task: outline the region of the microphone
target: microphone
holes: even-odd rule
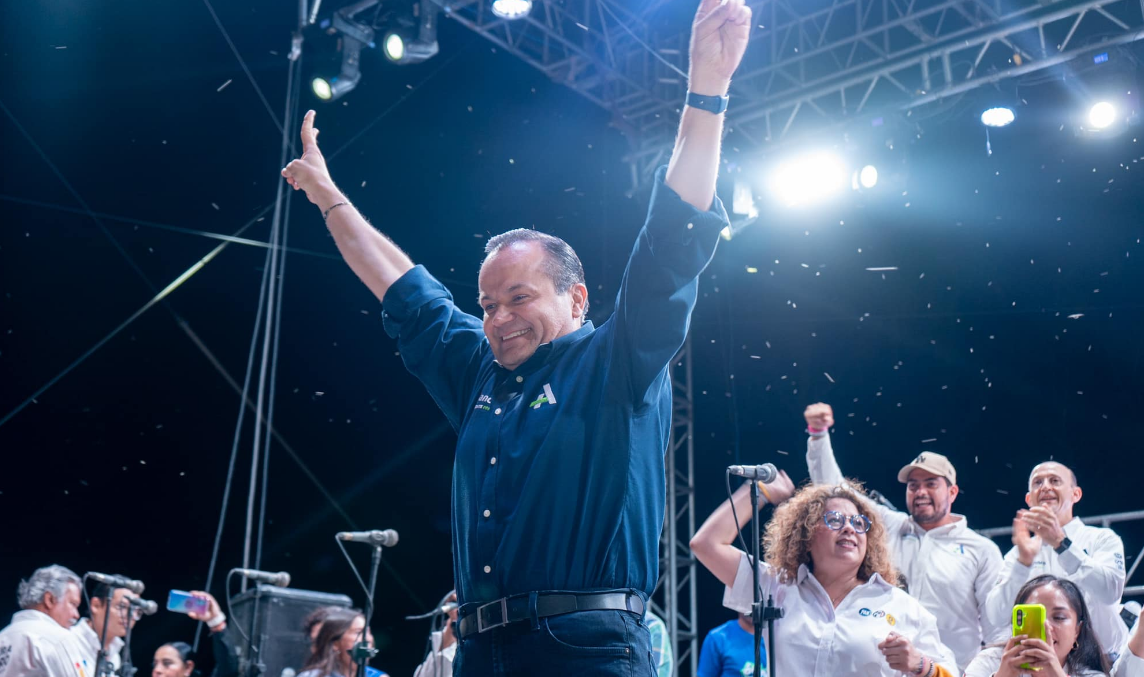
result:
[[[732,475],[759,480],[765,483],[770,483],[777,477],[778,471],[774,464],[766,463],[765,464],[752,466],[745,466],[733,465],[728,467],[728,472]]]
[[[145,587],[144,583],[138,580],[130,579],[124,576],[107,574],[96,572],[87,572],[86,577],[108,585],[114,588],[125,588],[137,595],[141,595]]]
[[[156,613],[158,609],[158,605],[155,601],[142,599],[137,597],[129,597],[129,604],[137,608],[145,615],[152,615]]]
[[[867,491],[870,498],[880,505],[893,511],[897,511],[896,507],[881,493],[872,489]]]
[[[234,568],[231,573],[237,573],[252,581],[265,583],[280,587],[288,587],[291,579],[289,573],[283,571],[276,573],[252,569]]]
[[[398,533],[390,528],[386,530],[377,530],[358,532],[340,532],[335,536],[338,540],[354,542],[362,542],[377,546],[391,547],[397,545],[399,538]]]

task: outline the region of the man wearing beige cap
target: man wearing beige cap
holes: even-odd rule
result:
[[[900,470],[897,479],[906,485],[907,514],[882,506],[878,508],[885,523],[887,536],[897,570],[904,575],[908,592],[936,617],[941,641],[953,651],[960,670],[964,670],[983,644],[998,639],[1006,628],[994,626],[987,619],[985,608],[988,593],[998,579],[1002,566],[1001,550],[989,539],[969,529],[965,517],[951,512],[951,505],[959,493],[954,467],[944,455],[925,451]],[[831,446],[829,430],[834,424],[832,408],[826,403],[809,405],[804,415],[808,426],[807,462],[811,481],[822,484],[840,484],[845,482]]]

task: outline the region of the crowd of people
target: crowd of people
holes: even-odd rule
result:
[[[727,587],[723,603],[741,618],[718,629],[703,645],[698,677],[741,675],[753,673],[753,610],[756,599],[774,598],[786,615],[774,622],[773,663],[779,675],[964,675],[968,677],[1012,677],[1033,672],[1048,677],[1107,675],[1133,677],[1144,675],[1144,635],[1137,615],[1122,612],[1121,598],[1126,577],[1123,543],[1111,529],[1085,525],[1073,512],[1083,493],[1074,472],[1062,463],[1046,461],[1031,469],[1023,508],[1013,516],[1012,547],[1003,557],[995,543],[970,529],[964,516],[951,511],[959,492],[955,467],[945,456],[925,451],[899,470],[898,480],[905,485],[905,513],[869,498],[859,481],[843,476],[831,443],[833,410],[819,402],[806,408],[808,484],[797,490],[784,472],[759,490],[775,510],[765,529],[763,561],[756,563],[734,544],[740,530],[753,518],[746,485],[738,490],[707,519],[690,543],[696,558]],[[1017,631],[1013,618],[1016,605],[1039,605],[1044,612],[1042,637]],[[754,590],[756,567],[759,591]]]
[[[14,614],[11,623],[0,632],[0,677],[133,677],[125,638],[149,607],[127,588],[100,582],[86,595],[82,578],[64,566],[55,564],[39,568],[18,586],[17,597],[21,610]],[[308,657],[296,672],[303,677],[354,677],[357,673],[350,652],[360,640],[372,647],[373,640],[361,611],[339,607],[320,607],[306,617],[303,630],[310,641]],[[240,640],[228,629],[227,618],[214,597],[205,591],[191,591],[191,595],[202,602],[186,612],[191,619],[207,624],[215,663],[210,677],[240,677]],[[197,677],[197,658],[191,646],[180,640],[162,643],[153,653],[150,677]],[[366,677],[389,677],[382,671],[367,666]],[[85,596],[89,616],[79,615]]]

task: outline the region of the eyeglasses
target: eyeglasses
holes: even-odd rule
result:
[[[823,520],[826,526],[830,529],[836,531],[841,530],[846,522],[848,521],[856,533],[863,534],[869,531],[871,527],[871,521],[864,515],[859,514],[853,515],[845,515],[837,511],[827,511],[824,515]]]
[[[142,609],[133,606],[128,602],[119,602],[114,608],[120,615],[121,618],[126,618],[129,613],[134,622],[142,619],[143,613]]]

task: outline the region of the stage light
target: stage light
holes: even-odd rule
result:
[[[1089,111],[1088,122],[1091,127],[1097,130],[1106,129],[1116,121],[1117,111],[1114,105],[1106,101],[1102,101],[1093,105]]]
[[[878,170],[872,165],[865,165],[858,173],[858,181],[860,186],[865,189],[870,189],[876,186],[878,179]]]
[[[319,77],[315,77],[312,82],[312,89],[314,93],[319,99],[326,100],[330,100],[332,97],[332,88],[329,82],[325,78]]]
[[[384,40],[384,53],[390,60],[396,63],[401,63],[405,56],[405,40],[403,36],[396,32],[387,34]]]
[[[335,101],[351,91],[356,87],[361,78],[360,67],[360,53],[364,43],[348,34],[343,36],[342,43],[342,61],[339,74],[332,78],[317,76],[312,81],[312,90],[316,97],[325,102]],[[372,40],[372,32],[368,35]]]
[[[1003,127],[1008,125],[1014,121],[1015,117],[1014,111],[1008,107],[994,107],[986,110],[981,114],[981,121],[983,125],[990,127]]]
[[[783,163],[770,175],[769,188],[779,202],[788,207],[797,207],[819,203],[846,187],[848,172],[845,165],[840,158],[829,152],[819,151]]]
[[[757,216],[758,212],[755,202],[752,186],[747,180],[736,179],[734,183],[732,205],[732,213],[738,215],[746,216],[750,217]]]
[[[532,0],[494,0],[492,7],[492,11],[495,16],[508,20],[514,20],[521,19],[527,16],[531,10],[532,4]]]

